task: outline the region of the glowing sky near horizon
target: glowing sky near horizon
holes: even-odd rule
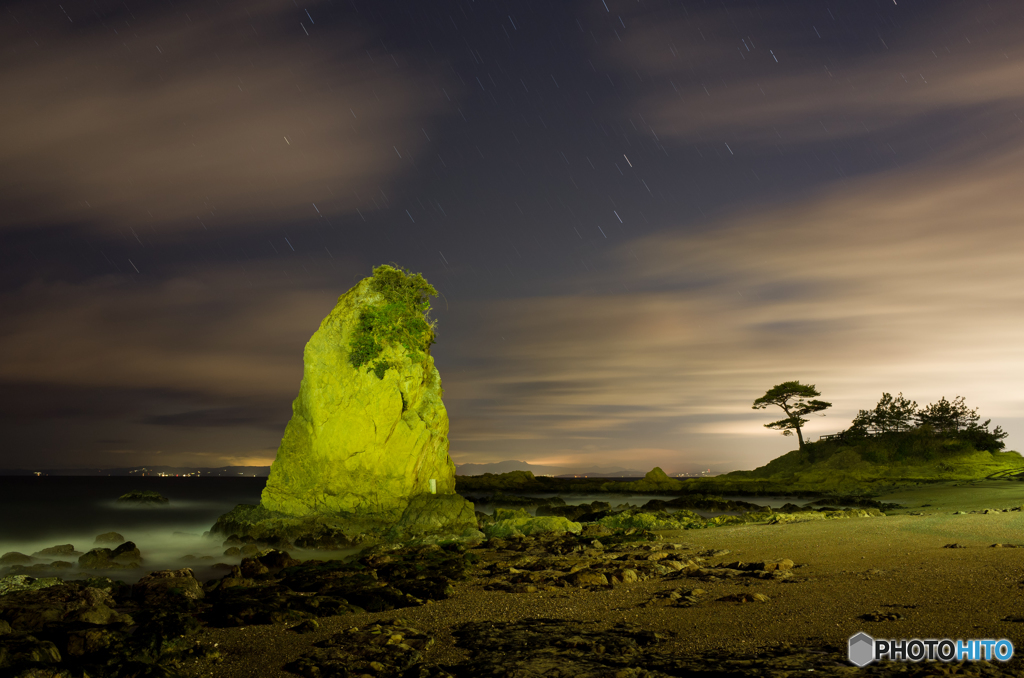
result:
[[[303,345],[341,294],[378,264],[394,262],[421,273],[444,294],[433,301],[440,336],[433,349],[451,422],[451,455],[457,463],[521,460],[558,466],[730,470],[761,465],[795,446],[763,425],[774,415],[749,406],[772,385],[792,379],[815,384],[834,407],[808,425],[809,437],[839,431],[887,390],[925,404],[958,395],[1009,432],[1008,449],[1024,449],[1024,226],[1024,9],[1016,2],[600,2],[359,2],[334,2],[8,3],[0,22],[0,374],[0,414],[6,426],[0,468],[271,463],[298,389]]]

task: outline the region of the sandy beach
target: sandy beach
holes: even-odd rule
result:
[[[541,619],[562,621],[562,629],[606,630],[622,623],[665,636],[656,649],[662,654],[694,657],[798,655],[806,648],[831,648],[845,656],[847,638],[861,630],[876,638],[1007,638],[1024,648],[1024,549],[1009,546],[1024,543],[1024,512],[1003,510],[1024,505],[1024,483],[987,481],[962,485],[908,489],[878,499],[906,506],[884,517],[728,527],[661,533],[661,544],[689,553],[718,553],[708,564],[788,559],[795,563],[789,579],[726,579],[658,578],[610,587],[573,588],[525,593],[486,590],[486,565],[508,555],[480,547],[479,575],[457,583],[452,598],[396,611],[323,618],[317,630],[301,634],[279,625],[203,630],[200,642],[216,644],[222,655],[220,663],[196,662],[186,667],[186,675],[232,678],[292,675],[282,668],[336,633],[395,618],[435,639],[422,655],[427,665],[453,666],[472,658],[472,653],[461,647],[451,631],[468,622],[485,622],[498,625]],[[936,664],[856,667],[826,661],[836,673],[941,669]],[[1008,664],[984,663],[967,666],[971,674],[1017,674],[1021,663],[1016,659]],[[702,588],[698,603],[682,608],[669,597],[672,590]],[[743,593],[767,595],[765,602],[731,602],[718,599]],[[748,673],[761,672],[754,663]]]

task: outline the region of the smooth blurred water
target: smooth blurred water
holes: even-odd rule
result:
[[[97,535],[114,530],[136,544],[144,558],[144,571],[211,564],[215,561],[234,562],[224,558],[222,540],[202,537],[219,517],[240,503],[257,504],[267,478],[86,477],[54,476],[1,476],[0,481],[0,555],[13,551],[29,555],[48,547],[71,543],[79,553],[97,547],[94,541]],[[158,492],[171,501],[165,505],[139,505],[118,503],[117,497],[134,490]],[[132,573],[126,571],[117,578],[133,579]],[[57,557],[58,560],[76,561],[78,557]],[[196,556],[196,561],[182,560],[187,555]],[[55,559],[42,557],[41,562]]]
[[[223,538],[203,537],[219,517],[239,504],[258,504],[267,478],[239,477],[182,478],[174,477],[140,477],[0,476],[0,556],[11,551],[31,555],[45,548],[69,543],[82,553],[96,547],[95,536],[107,532],[118,532],[140,549],[144,560],[143,569],[111,571],[105,575],[131,582],[149,571],[193,567],[202,579],[223,575],[223,571],[211,568],[216,563],[237,563],[241,558],[224,556]],[[628,505],[639,507],[652,499],[671,500],[671,495],[599,494],[581,495],[560,495],[568,505],[604,501],[616,508]],[[130,491],[155,491],[170,499],[168,505],[140,505],[119,503],[116,498]],[[790,497],[725,497],[777,508],[788,502],[800,504],[808,501]],[[290,554],[301,559],[343,557],[355,551],[334,553],[294,551]],[[58,560],[77,562],[77,556],[37,558],[37,564]],[[60,572],[64,578],[87,576],[76,569]],[[479,502],[476,510],[491,513],[494,507]],[[559,496],[551,493],[535,494],[524,494],[540,498]],[[703,516],[723,515],[722,512],[698,511]]]

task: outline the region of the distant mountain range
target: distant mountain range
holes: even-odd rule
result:
[[[531,472],[536,476],[577,476],[600,477],[642,477],[648,472],[645,470],[629,469],[622,467],[602,467],[580,468],[536,465],[523,461],[510,460],[496,463],[477,464],[473,463],[456,464],[456,475],[481,475],[485,473],[505,473],[518,470]]]

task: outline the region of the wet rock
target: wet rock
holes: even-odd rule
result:
[[[76,556],[82,555],[81,553],[76,551],[72,544],[64,544],[43,549],[33,554],[33,556],[38,557]]]
[[[470,496],[466,494],[465,499],[474,503],[481,503],[496,507],[535,507],[539,509],[543,507],[565,507],[565,501],[558,497],[544,498],[530,497],[513,494],[506,494],[500,490],[490,495]]]
[[[793,561],[789,559],[779,559],[775,560],[749,563],[735,562],[724,564],[721,567],[733,570],[740,570],[750,575],[759,576],[785,576],[795,565]]]
[[[862,615],[858,618],[867,621],[876,622],[891,621],[899,621],[906,618],[899,612],[886,612],[874,611]]]
[[[421,494],[410,499],[408,505],[395,525],[387,531],[388,541],[404,541],[431,536],[436,539],[452,537],[463,534],[467,530],[476,530],[477,522],[473,504],[457,494]]]
[[[583,526],[581,534],[586,537],[601,537],[614,534],[614,530],[602,524],[587,524]]]
[[[34,558],[25,554],[18,552],[8,552],[1,556],[0,557],[0,566],[6,566],[18,564],[28,564],[34,562]]]
[[[169,503],[169,499],[154,491],[131,491],[120,496],[117,501],[121,503],[126,503],[142,505],[165,505]]]
[[[433,645],[434,637],[409,625],[404,619],[393,619],[351,628],[317,643],[316,648],[285,667],[287,671],[309,678],[360,676],[364,675],[383,676],[415,676],[426,675],[438,678],[452,675],[438,668],[422,673],[413,668],[422,661],[423,651]]]
[[[683,509],[671,514],[663,511],[657,512],[651,512],[635,509],[628,509],[623,511],[604,516],[596,520],[606,527],[617,529],[658,530],[681,530],[704,526],[705,520],[691,511]]]
[[[243,578],[251,578],[249,579],[260,577],[269,573],[270,569],[256,558],[251,557],[242,560],[239,567]]]
[[[966,546],[958,543],[949,543],[951,544],[947,544],[942,548],[953,549],[967,548]]]
[[[158,606],[164,607],[175,606],[183,601],[198,600],[204,597],[204,590],[199,581],[195,579],[193,571],[190,567],[177,570],[168,570],[152,572],[141,578],[132,588],[133,597],[141,604],[149,607]]]
[[[492,676],[496,678],[555,676],[660,676],[665,674],[629,672],[632,665],[640,664],[651,648],[665,639],[664,635],[620,623],[607,630],[601,630],[594,622],[571,622],[541,618],[507,622],[471,622],[460,625],[452,632],[458,646],[468,652],[470,659],[450,669],[458,676]]]
[[[73,657],[81,657],[101,652],[110,653],[123,643],[125,635],[117,630],[105,627],[85,627],[71,630],[68,634],[65,646],[68,654]]]
[[[802,510],[799,512],[783,512],[775,513],[766,521],[770,524],[780,524],[812,521],[817,520],[824,520],[827,514],[809,510]]]
[[[319,630],[320,624],[313,619],[308,619],[288,629],[296,633],[305,634]]]
[[[563,517],[545,516],[547,517],[522,517],[500,520],[485,527],[485,534],[489,537],[505,538],[518,535],[529,535],[551,533],[562,533],[569,532],[577,534],[582,531],[582,526]]]
[[[703,589],[699,588],[684,588],[680,587],[671,590],[658,593],[644,606],[649,606],[653,604],[657,601],[663,601],[673,604],[678,607],[690,607],[701,603],[707,592]]]
[[[255,559],[271,570],[278,570],[286,567],[290,567],[302,563],[298,559],[292,558],[287,552],[275,549],[266,549],[255,554]]]
[[[111,531],[99,535],[95,538],[94,543],[99,544],[120,544],[125,542],[125,538],[119,533]]]
[[[114,549],[101,548],[93,549],[78,558],[79,567],[85,569],[135,569],[141,567],[143,561],[141,553],[134,543],[129,541],[122,544]]]
[[[592,512],[587,504],[580,505],[558,506],[539,506],[536,511],[536,516],[548,516],[563,517],[571,521],[578,521],[582,516]]]
[[[41,640],[31,635],[23,635],[18,637],[7,637],[0,646],[0,670],[9,670],[17,668],[28,669],[34,664],[50,665],[60,663],[61,655],[57,647],[53,642],[46,640]],[[16,675],[12,672],[6,675]],[[38,668],[45,670],[42,666]]]
[[[451,596],[454,592],[451,581],[465,577],[466,569],[476,557],[459,544],[399,548],[381,546],[350,562],[313,560],[287,567],[274,574],[258,558],[246,559],[261,573],[247,578],[242,567],[236,567],[221,580],[207,584],[204,606],[209,605],[203,617],[213,626],[231,626],[302,621],[306,619],[368,611],[377,612],[422,605],[425,600],[438,600]],[[264,555],[283,563],[288,555],[268,553]]]
[[[137,627],[127,640],[125,656],[111,658],[100,653],[101,657],[119,668],[122,663],[129,664],[136,661],[143,666],[135,665],[139,673],[126,672],[122,669],[117,675],[147,676],[154,675],[170,677],[180,675],[172,669],[187,659],[200,658],[216,660],[219,654],[214,648],[201,645],[195,637],[202,628],[199,621],[192,612],[180,612],[158,609],[142,611],[137,616]]]
[[[766,595],[758,593],[737,593],[718,598],[717,600],[725,602],[738,602],[740,603],[755,602],[765,603],[770,601],[770,598]]]
[[[613,571],[609,576],[610,582],[614,584],[630,584],[639,581],[638,573],[634,569],[628,568],[620,568]]]
[[[522,508],[496,508],[493,514],[494,522],[505,520],[528,519],[532,517],[529,512]]]
[[[570,574],[564,578],[568,582],[574,586],[580,587],[605,586],[609,584],[608,579],[605,574],[590,570],[581,570]]]
[[[241,555],[241,550],[237,547],[233,546],[228,548],[224,551],[223,555],[229,557],[236,557]]]
[[[115,611],[116,603],[108,590],[60,583],[41,589],[25,589],[7,593],[0,598],[0,617],[8,621],[13,630],[33,633],[41,630],[54,623],[80,622],[97,625],[132,623],[132,617]]]
[[[64,583],[60,579],[55,577],[47,578],[34,578],[30,576],[18,574],[0,578],[0,596],[14,591],[31,590],[37,590]]]

